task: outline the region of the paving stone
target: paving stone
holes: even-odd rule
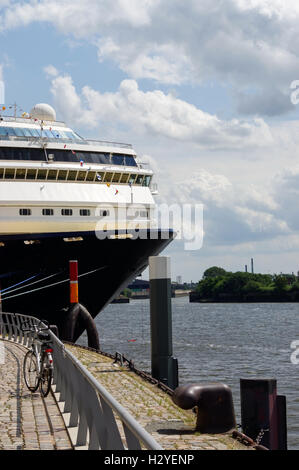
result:
[[[39,393],[31,393],[26,386],[23,377],[23,360],[26,352],[26,348],[18,344],[3,341],[5,349],[5,363],[0,365],[0,450],[52,450],[56,447],[61,448],[60,444],[56,445],[55,426],[54,429],[54,435],[52,435],[50,429],[42,399]],[[48,411],[51,419],[52,409],[54,412],[55,422],[59,423],[59,427],[60,431],[57,437],[58,441],[64,438],[64,449],[72,449],[65,426],[53,397],[50,393],[46,399],[46,404],[49,404]]]
[[[217,449],[234,450],[248,450],[250,449],[232,438],[231,433],[216,435],[202,435],[194,432],[196,416],[193,412],[179,409],[172,401],[171,397],[156,386],[146,381],[132,371],[113,363],[113,359],[77,346],[65,345],[106,389],[154,438],[165,450],[213,450]],[[120,426],[120,434],[123,436],[122,430]],[[119,425],[119,420],[115,419]]]

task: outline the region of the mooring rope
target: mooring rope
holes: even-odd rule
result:
[[[41,290],[56,286],[57,285],[70,281],[69,277],[68,279],[67,279],[50,284],[51,285],[44,286],[21,293],[10,296],[5,298],[4,300],[8,300],[19,296],[25,295]],[[106,268],[108,266],[103,266],[105,267],[98,268],[94,270],[84,273],[77,277],[83,277]]]
[[[40,275],[39,274],[35,274],[37,275],[32,276],[27,279],[17,283],[11,286],[1,290],[0,291],[2,295],[3,293],[12,289],[15,287],[25,283],[30,280],[35,278]]]
[[[48,279],[58,275],[59,274],[61,274],[58,272],[59,273],[52,274],[48,276],[33,282],[25,285],[26,286],[17,287],[16,289],[12,289],[13,287],[15,286],[12,286],[9,288],[4,289],[1,293],[9,289],[11,289],[13,290],[11,290],[8,292],[4,293],[3,298],[5,298],[5,296],[11,294],[11,293],[16,291],[36,284],[47,280]],[[30,280],[32,278],[30,278],[26,280]],[[25,281],[21,282],[24,283]],[[17,285],[21,284],[19,283],[20,284],[15,284]],[[35,277],[38,275],[34,276]]]

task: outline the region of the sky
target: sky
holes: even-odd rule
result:
[[[298,157],[299,129],[299,66],[299,3],[294,0],[139,0],[28,0],[0,0],[0,78],[5,84],[5,105],[15,103],[28,113],[35,103],[44,102],[51,104],[56,110],[58,119],[65,121],[83,136],[132,143],[140,159],[153,169],[159,190],[158,203],[203,205],[203,244],[201,250],[186,250],[181,239],[173,242],[163,254],[171,256],[173,279],[180,274],[184,281],[198,281],[207,267],[216,265],[231,271],[243,270],[253,256],[256,272],[271,273],[299,271],[299,227],[298,206],[299,184],[299,161]]]

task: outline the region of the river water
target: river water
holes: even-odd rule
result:
[[[299,449],[299,365],[291,363],[291,355],[294,350],[290,348],[292,342],[299,339],[299,304],[293,303],[207,304],[189,303],[188,297],[172,299],[173,331],[173,355],[178,358],[180,385],[190,382],[217,381],[225,383],[232,388],[237,420],[240,424],[240,401],[239,382],[240,378],[277,378],[278,393],[287,396],[288,434],[288,449]],[[136,300],[126,304],[111,304],[97,316],[96,322],[100,337],[101,349],[109,353],[121,352],[139,368],[150,372],[150,323],[149,300]],[[81,338],[81,344],[86,344],[86,338]]]

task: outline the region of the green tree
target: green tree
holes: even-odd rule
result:
[[[243,293],[247,294],[250,293],[256,293],[260,292],[260,291],[263,286],[262,284],[254,280],[249,280],[243,287],[242,289]]]
[[[208,268],[203,274],[203,279],[219,277],[219,276],[223,276],[227,273],[226,270],[220,267],[213,266],[213,267]]]
[[[287,289],[288,284],[288,280],[286,276],[282,275],[276,275],[274,278],[274,285],[277,292],[285,292]]]
[[[201,297],[209,299],[213,297],[214,293],[214,288],[217,281],[217,278],[208,278],[199,282],[196,290],[198,291]]]

